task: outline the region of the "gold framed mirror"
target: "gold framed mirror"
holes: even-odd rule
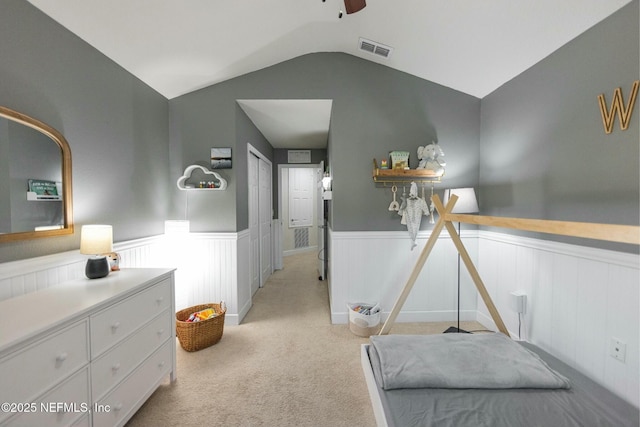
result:
[[[0,106],[0,200],[0,243],[70,234],[74,232],[73,222],[72,177],[71,151],[68,143],[61,133],[43,122],[8,108]]]

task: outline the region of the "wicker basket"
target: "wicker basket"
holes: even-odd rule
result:
[[[206,304],[193,306],[176,312],[176,334],[183,349],[190,352],[201,350],[215,344],[222,338],[226,308],[223,303],[218,304]],[[197,322],[185,322],[192,313],[211,308],[218,312],[222,313],[212,318]]]

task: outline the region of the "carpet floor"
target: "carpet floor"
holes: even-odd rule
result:
[[[327,282],[318,280],[315,251],[284,257],[284,268],[275,272],[253,297],[253,306],[238,327],[225,325],[222,340],[211,347],[195,352],[185,352],[177,342],[177,381],[173,384],[163,383],[128,423],[128,427],[151,426],[186,426],[219,425],[231,427],[242,426],[374,426],[375,421],[360,363],[360,346],[370,340],[353,335],[347,325],[331,325]],[[391,333],[442,333],[452,322],[421,324],[396,323]],[[461,322],[463,329],[482,329],[476,322]]]

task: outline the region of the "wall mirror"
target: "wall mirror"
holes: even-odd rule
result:
[[[69,145],[61,133],[44,123],[16,111],[0,106],[0,242],[6,242],[69,234],[73,234],[72,207],[72,192],[71,153]]]

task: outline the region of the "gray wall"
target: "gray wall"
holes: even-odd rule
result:
[[[491,215],[639,225],[639,140],[639,122],[640,106],[636,105],[629,130],[621,131],[617,119],[612,134],[605,135],[597,98],[603,92],[610,107],[614,88],[621,87],[627,103],[633,81],[639,79],[639,2],[635,1],[601,23],[581,35],[557,51],[483,99],[481,104],[480,205],[482,213]],[[591,242],[588,244],[630,251],[639,250],[625,245],[605,245]]]
[[[80,225],[90,223],[106,223],[114,225],[114,241],[120,241],[161,233],[168,209],[167,188],[175,184],[174,176],[169,176],[168,101],[157,93],[24,0],[4,0],[0,21],[0,104],[39,119],[61,132],[71,146],[73,167],[74,220],[77,225],[75,235],[0,244],[0,262],[37,256],[79,248]]]
[[[171,100],[172,126],[172,146],[176,150],[175,159],[182,162],[176,169],[202,159],[213,142],[234,148],[234,182],[226,193],[203,196],[196,205],[189,199],[190,219],[196,223],[199,231],[239,231],[247,228],[246,185],[246,155],[242,151],[249,135],[243,133],[243,127],[254,126],[243,119],[235,100],[240,99],[332,99],[329,162],[333,177],[332,229],[338,231],[373,230],[403,230],[399,216],[387,210],[392,195],[389,189],[376,188],[371,177],[373,158],[380,158],[392,150],[406,150],[413,153],[412,168],[418,164],[415,155],[416,148],[437,139],[445,152],[448,164],[446,181],[437,188],[448,186],[475,186],[478,182],[480,100],[392,69],[341,53],[317,53],[299,57]],[[234,198],[236,202],[235,222],[229,215]],[[425,220],[422,228],[428,228]]]
[[[10,182],[10,163],[9,158],[10,148],[8,144],[9,138],[8,125],[8,121],[0,119],[0,197],[4,200],[9,200],[11,187]],[[5,232],[11,229],[11,204],[5,202],[0,204],[0,232]]]

